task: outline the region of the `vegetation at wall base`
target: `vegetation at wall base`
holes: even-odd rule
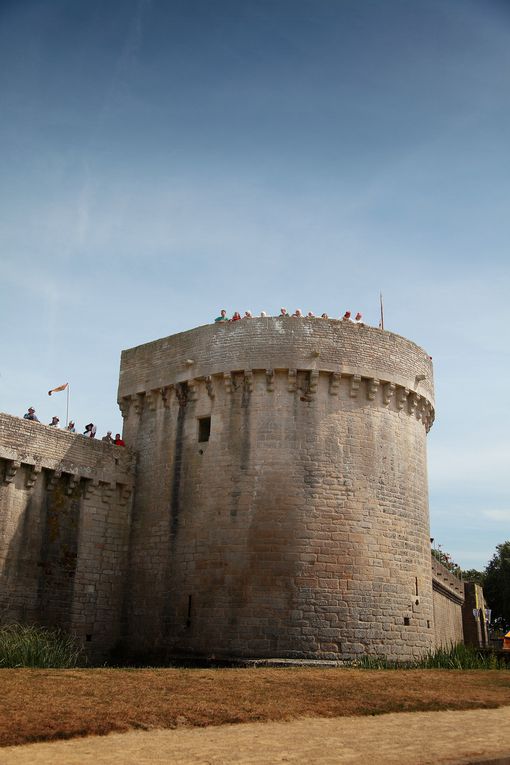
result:
[[[82,656],[82,650],[75,638],[60,631],[52,631],[42,627],[12,624],[0,628],[0,668],[55,668],[64,669],[76,667]]]
[[[489,670],[510,669],[510,665],[496,653],[488,651],[480,651],[474,647],[459,644],[448,648],[441,648],[431,652],[423,658],[414,662],[406,663],[391,661],[381,657],[367,656],[352,664],[353,666],[364,669],[436,669],[459,670],[470,670],[474,669]]]

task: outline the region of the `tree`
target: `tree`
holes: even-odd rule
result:
[[[496,552],[491,560],[485,569],[484,588],[485,597],[489,606],[492,610],[492,623],[505,630],[510,629],[510,540],[496,546]]]
[[[470,582],[474,582],[480,586],[484,587],[485,579],[485,572],[474,569],[470,569],[468,570],[462,570],[461,574],[464,581]]]

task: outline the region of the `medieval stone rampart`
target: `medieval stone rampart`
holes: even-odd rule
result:
[[[125,639],[132,651],[200,656],[347,659],[368,653],[409,660],[431,649],[434,640],[426,465],[426,433],[434,418],[432,366],[428,354],[403,337],[371,328],[327,320],[266,318],[206,326],[122,352],[118,400],[125,419],[124,438],[139,456],[133,511]]]
[[[465,600],[464,587],[464,582],[452,573],[436,559],[432,555],[432,574],[435,644],[435,648],[448,648],[464,641],[462,608]]]
[[[129,536],[131,494],[133,485],[132,456],[129,450],[5,414],[0,414],[0,623],[23,622],[63,628],[82,638],[92,656],[104,654],[118,640]]]

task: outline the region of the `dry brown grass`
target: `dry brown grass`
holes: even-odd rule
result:
[[[324,717],[378,714],[388,712],[483,708],[510,705],[510,671],[453,671],[437,670],[374,671],[351,669],[311,669],[307,668],[259,669],[192,669],[0,670],[0,746],[43,740],[126,731],[130,729],[170,728],[180,726],[201,726],[253,721],[288,720],[304,716]]]

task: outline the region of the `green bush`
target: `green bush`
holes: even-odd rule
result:
[[[0,668],[71,668],[77,665],[83,651],[75,638],[62,632],[49,630],[41,627],[13,624],[0,628]]]

